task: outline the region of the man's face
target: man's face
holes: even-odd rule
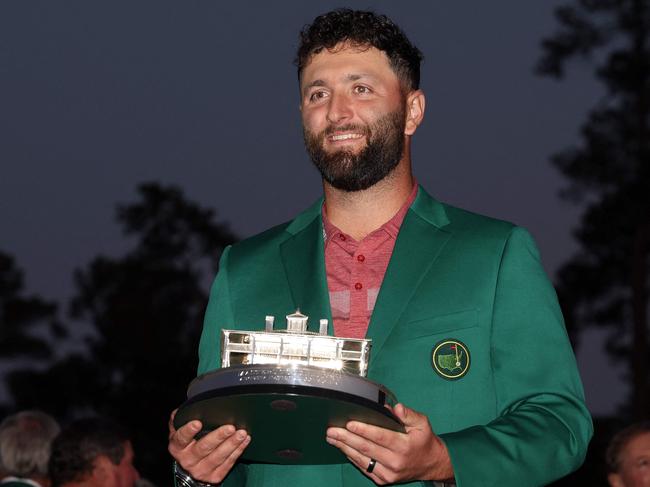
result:
[[[621,453],[620,458],[620,468],[618,473],[609,475],[609,482],[612,487],[650,487],[650,431],[636,436],[630,440]]]
[[[398,76],[392,71],[386,54],[373,47],[360,49],[348,46],[338,46],[332,51],[324,50],[314,56],[303,70],[301,78],[301,109],[305,142],[308,153],[324,179],[335,188],[347,191],[356,191],[366,189],[385,178],[399,163],[403,155],[406,117],[405,103]]]

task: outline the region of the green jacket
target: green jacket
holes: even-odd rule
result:
[[[577,368],[554,291],[541,266],[537,249],[527,231],[508,223],[473,214],[435,201],[421,187],[403,222],[367,331],[373,342],[368,377],[392,389],[400,402],[427,415],[434,431],[447,444],[459,487],[543,485],[570,472],[582,463],[593,430]],[[294,220],[225,249],[219,271],[212,288],[199,350],[199,374],[220,367],[220,329],[262,329],[265,315],[283,316],[298,308],[312,319],[310,329],[317,332],[318,318],[331,318],[325,270],[321,199]],[[298,466],[241,464],[227,477],[225,485],[286,487],[296,485],[349,487],[375,485],[352,465]],[[469,351],[469,370],[458,380],[445,379],[433,369],[433,348],[447,338],[463,343]]]

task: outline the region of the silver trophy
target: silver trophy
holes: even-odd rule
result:
[[[325,441],[326,429],[330,426],[344,427],[349,420],[356,420],[397,431],[404,431],[402,425],[389,408],[396,404],[396,398],[387,388],[366,378],[372,340],[328,336],[328,320],[321,319],[319,333],[307,332],[308,317],[297,311],[287,317],[287,330],[274,330],[274,316],[266,316],[264,331],[222,330],[221,345],[222,368],[197,377],[189,386],[186,401],[178,410],[174,422],[177,428],[194,418],[203,421],[203,434],[224,424],[232,424],[249,432],[251,441],[241,458],[247,461],[289,464],[329,464],[346,462],[344,455]]]

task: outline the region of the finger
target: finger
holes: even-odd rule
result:
[[[355,467],[357,467],[365,476],[370,478],[373,482],[379,485],[383,485],[387,483],[385,478],[380,474],[383,468],[380,462],[375,461],[375,465],[372,470],[372,472],[368,472],[368,468],[370,467],[370,463],[371,459],[369,457],[367,460],[363,460],[360,465],[353,462]]]
[[[250,435],[244,433],[243,438],[244,439],[238,438],[239,432],[234,437],[235,439],[240,440],[238,445],[236,447],[224,460],[221,467],[224,471],[224,476],[231,470],[237,460],[242,454],[250,443],[251,439]]]
[[[353,460],[350,457],[350,461],[361,471],[378,485],[392,484],[399,481],[399,475],[388,466],[375,458],[375,464],[371,472],[367,472],[372,458],[358,457]]]
[[[364,466],[363,464],[359,467],[362,472],[371,479],[378,485],[382,485],[390,483],[384,475],[388,472],[380,462],[376,461],[375,465],[372,472],[368,472],[368,468],[370,463],[370,458]]]
[[[187,423],[171,434],[169,442],[170,442],[169,449],[180,450],[184,449],[193,442],[196,434],[201,430],[202,426],[201,422],[197,420],[194,420]]]
[[[355,421],[351,421],[346,426],[346,430],[355,434],[356,435],[383,447],[392,449],[392,446],[402,439],[403,433],[396,432],[388,429]]]
[[[198,440],[197,440],[192,449],[194,454],[200,459],[202,459],[210,454],[235,434],[235,427],[232,425],[224,425],[210,432]]]
[[[231,435],[191,467],[190,474],[196,479],[213,483],[218,483],[225,477],[244,450],[250,442],[250,436],[243,430],[239,430],[235,434]],[[199,447],[202,440],[197,443],[196,447]]]
[[[386,461],[395,455],[390,449],[382,445],[373,442],[346,429],[340,428],[328,428],[326,441],[332,445],[338,448],[347,456],[354,459],[362,464],[366,457]]]
[[[176,432],[176,430],[174,426],[173,421],[178,410],[178,407],[171,412],[170,417],[168,423],[168,432],[169,430],[168,440],[171,440],[172,435]]]
[[[354,465],[363,473],[377,484],[382,485],[386,483],[386,479],[382,475],[383,470],[385,470],[381,463],[375,459],[375,466],[372,472],[368,472],[369,465],[372,457],[366,456],[344,444],[340,443],[338,447],[346,456],[350,462]]]

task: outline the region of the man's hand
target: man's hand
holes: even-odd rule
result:
[[[173,425],[173,420],[177,410],[173,410],[169,422],[169,439],[168,450],[181,467],[189,473],[194,479],[204,482],[219,484],[224,479],[234,465],[236,461],[250,442],[250,437],[245,430],[237,430],[231,425],[224,425],[212,431],[197,441],[194,437],[203,427],[200,421],[191,421],[176,430]]]
[[[405,425],[406,433],[401,433],[355,421],[349,422],[345,428],[330,427],[327,431],[327,442],[340,449],[348,458],[355,465],[366,475],[379,485],[416,480],[434,480],[441,481],[453,479],[454,475],[447,449],[443,442],[433,433],[427,417],[398,403],[393,412]],[[376,462],[370,473],[367,471],[372,459]]]

